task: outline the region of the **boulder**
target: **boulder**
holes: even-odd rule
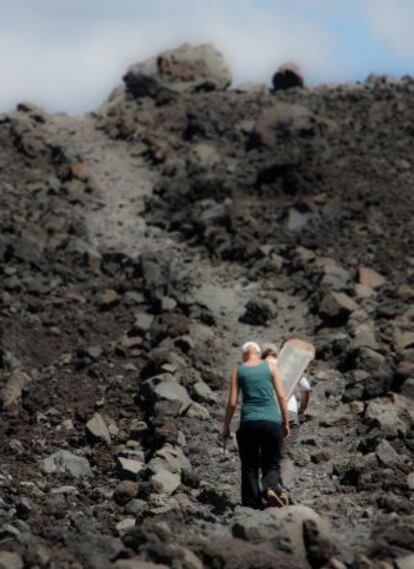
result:
[[[95,441],[101,441],[110,444],[111,442],[111,436],[108,428],[105,422],[102,417],[99,413],[95,413],[91,419],[87,422],[86,426],[86,430],[89,436]]]
[[[221,53],[210,44],[192,46],[188,44],[184,44],[175,49],[165,51],[145,62],[136,64],[130,67],[123,79],[126,85],[127,91],[135,97],[154,96],[163,90],[176,93],[219,90],[226,89],[231,83],[232,79],[230,70]]]
[[[328,542],[333,541],[327,524],[315,511],[308,507],[299,505],[280,508],[269,508],[263,512],[242,508],[234,517],[232,532],[235,537],[248,541],[256,543],[271,541],[274,547],[293,554],[300,559],[307,560],[307,551],[304,539],[305,523],[311,521],[315,523],[315,531]]]
[[[78,456],[66,450],[60,450],[50,456],[40,461],[40,468],[45,474],[62,473],[67,473],[74,477],[81,477],[92,476],[92,471],[89,462],[86,458]]]
[[[273,91],[285,90],[290,89],[295,87],[304,88],[304,79],[299,67],[293,63],[287,62],[279,66],[279,67],[272,77]]]

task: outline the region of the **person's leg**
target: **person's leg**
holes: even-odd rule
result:
[[[254,424],[247,422],[242,424],[237,432],[237,437],[239,452],[241,463],[241,485],[242,505],[254,508],[260,508],[262,504],[258,478],[259,470],[259,447],[256,440]]]
[[[281,492],[283,489],[280,470],[281,456],[282,451],[283,435],[282,424],[274,422],[267,422],[262,426],[261,441],[261,451],[260,464],[262,472],[262,481],[263,491],[270,489],[276,492]]]

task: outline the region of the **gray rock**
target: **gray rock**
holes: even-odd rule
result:
[[[320,283],[336,291],[340,291],[348,287],[351,281],[351,277],[349,271],[346,270],[339,266],[334,262],[330,263],[326,263],[323,268],[324,275]]]
[[[8,447],[12,453],[18,455],[23,454],[24,450],[24,447],[22,443],[17,439],[11,439],[8,443]]]
[[[211,389],[204,381],[200,380],[195,383],[192,387],[192,394],[195,400],[199,402],[203,402],[212,403],[217,401],[217,397],[216,393],[211,390]]]
[[[91,346],[82,350],[82,355],[84,355],[92,359],[93,360],[98,360],[101,356],[103,352],[102,348],[99,346]]]
[[[120,473],[120,477],[131,480],[136,480],[139,476],[145,469],[145,465],[143,462],[136,460],[122,457],[118,457],[117,459]]]
[[[378,460],[382,465],[387,466],[393,468],[397,467],[402,466],[403,462],[400,456],[390,444],[387,440],[382,440],[377,447],[375,453]]]
[[[22,558],[18,554],[8,551],[0,550],[0,569],[23,569],[24,565]]]
[[[410,348],[414,346],[414,332],[407,330],[401,330],[397,328],[394,334],[394,343],[396,351],[401,352]]]
[[[414,565],[414,554],[413,554],[397,559],[394,562],[396,569],[413,569]]]
[[[319,312],[323,319],[342,319],[346,320],[352,312],[358,309],[358,306],[354,300],[344,293],[339,292],[329,291],[323,298],[319,306]]]
[[[394,402],[390,400],[374,400],[369,402],[365,411],[364,417],[367,422],[375,426],[380,428],[384,435],[395,438],[401,435],[405,436],[407,429],[405,422],[400,418],[399,413],[400,410]]]
[[[302,230],[314,216],[314,214],[310,207],[303,204],[296,204],[288,209],[287,220],[286,226],[288,231],[293,232],[298,232]]]
[[[14,406],[18,404],[22,396],[24,390],[28,388],[31,382],[31,378],[26,373],[21,370],[16,370],[8,377],[6,384],[3,388],[1,392],[1,399],[3,407],[7,408]]]
[[[120,536],[124,535],[130,531],[135,527],[136,523],[136,522],[135,518],[131,517],[127,518],[125,518],[116,524],[116,529],[118,533]]]
[[[98,294],[95,298],[95,304],[102,309],[107,309],[111,308],[116,305],[119,301],[119,296],[117,292],[113,289],[108,289]]]
[[[71,494],[76,495],[79,493],[77,488],[75,486],[65,485],[66,486],[62,486],[55,488],[50,489],[50,494],[55,495],[63,494],[67,494],[69,495]]]
[[[350,349],[357,349],[365,347],[368,347],[374,350],[379,348],[375,333],[375,327],[374,323],[364,323],[358,325],[355,330],[353,340],[352,338]]]
[[[297,505],[280,508],[270,508],[261,512],[242,507],[234,517],[232,530],[235,537],[254,542],[264,542],[271,540],[275,548],[290,552],[301,559],[306,559],[307,553],[304,541],[304,523],[310,521],[315,522],[317,530],[322,537],[329,542],[333,538],[326,522],[313,510],[305,506]]]
[[[105,422],[102,417],[99,413],[95,413],[91,419],[87,422],[86,427],[87,433],[96,441],[102,441],[108,444],[112,443],[111,442],[111,436],[108,428]]]
[[[81,477],[92,476],[92,471],[89,463],[87,459],[76,455],[66,450],[60,450],[46,458],[40,461],[40,468],[45,474],[62,473],[67,473],[75,477]]]
[[[414,376],[413,378],[409,378],[404,382],[402,387],[401,390],[401,394],[408,398],[409,399],[414,400]]]
[[[407,484],[410,490],[414,491],[414,471],[407,475]]]
[[[154,474],[162,470],[167,470],[173,473],[177,473],[181,475],[183,472],[190,473],[192,469],[190,461],[185,455],[181,448],[177,446],[173,446],[169,444],[166,444],[154,454],[154,456],[147,465],[148,469]]]
[[[89,532],[74,532],[66,536],[65,540],[68,550],[79,562],[83,567],[87,567],[91,569],[100,569],[110,567],[110,562],[118,558],[120,554],[124,551],[124,547],[120,539],[105,535]]]
[[[135,314],[135,320],[133,330],[139,334],[146,334],[150,329],[154,321],[154,316],[150,314],[143,312],[139,312]]]
[[[132,499],[126,504],[125,508],[125,512],[134,516],[139,517],[149,509],[149,507],[147,501],[140,499]]]
[[[304,136],[309,137],[314,137],[322,132],[333,129],[333,124],[323,118],[316,115],[304,106],[281,102],[277,102],[270,107],[263,110],[254,127],[251,137],[251,143],[255,146],[272,148],[276,148],[285,141],[287,137],[295,138]],[[283,163],[293,165],[299,162],[300,154],[291,151],[290,154],[283,156],[289,160]]]
[[[179,474],[173,473],[167,470],[160,470],[152,476],[151,476],[150,480],[155,490],[160,493],[169,496],[174,493],[176,489],[180,486],[181,478]]]
[[[382,287],[386,283],[385,278],[374,270],[368,267],[360,266],[359,269],[359,284],[365,287],[373,289]]]
[[[203,90],[226,89],[231,83],[231,73],[222,55],[210,44],[192,46],[187,43],[175,49],[162,52],[158,56],[141,63],[131,66],[124,77],[124,81],[128,91],[136,97],[149,96],[154,96],[162,89],[174,92],[193,92]]]
[[[139,490],[139,486],[136,482],[128,480],[124,480],[116,487],[113,496],[115,502],[120,505],[124,505],[132,499],[137,497]]]
[[[210,418],[210,413],[208,409],[204,406],[199,403],[193,401],[185,411],[185,415],[188,417],[197,418],[204,420],[206,420]]]
[[[165,401],[177,403],[179,413],[184,412],[187,407],[191,404],[191,399],[185,387],[184,387],[177,382],[171,374],[162,374],[145,381],[142,386],[142,392],[144,397],[158,401]]]

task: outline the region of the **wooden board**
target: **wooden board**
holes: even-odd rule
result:
[[[291,397],[308,364],[315,358],[315,347],[310,343],[297,338],[293,338],[285,342],[278,356],[277,367],[281,374],[286,397],[288,399]]]

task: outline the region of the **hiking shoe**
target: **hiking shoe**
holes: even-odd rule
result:
[[[276,507],[283,507],[289,505],[289,499],[288,495],[285,491],[278,493],[273,490],[269,488],[265,491],[264,496],[269,505]]]

